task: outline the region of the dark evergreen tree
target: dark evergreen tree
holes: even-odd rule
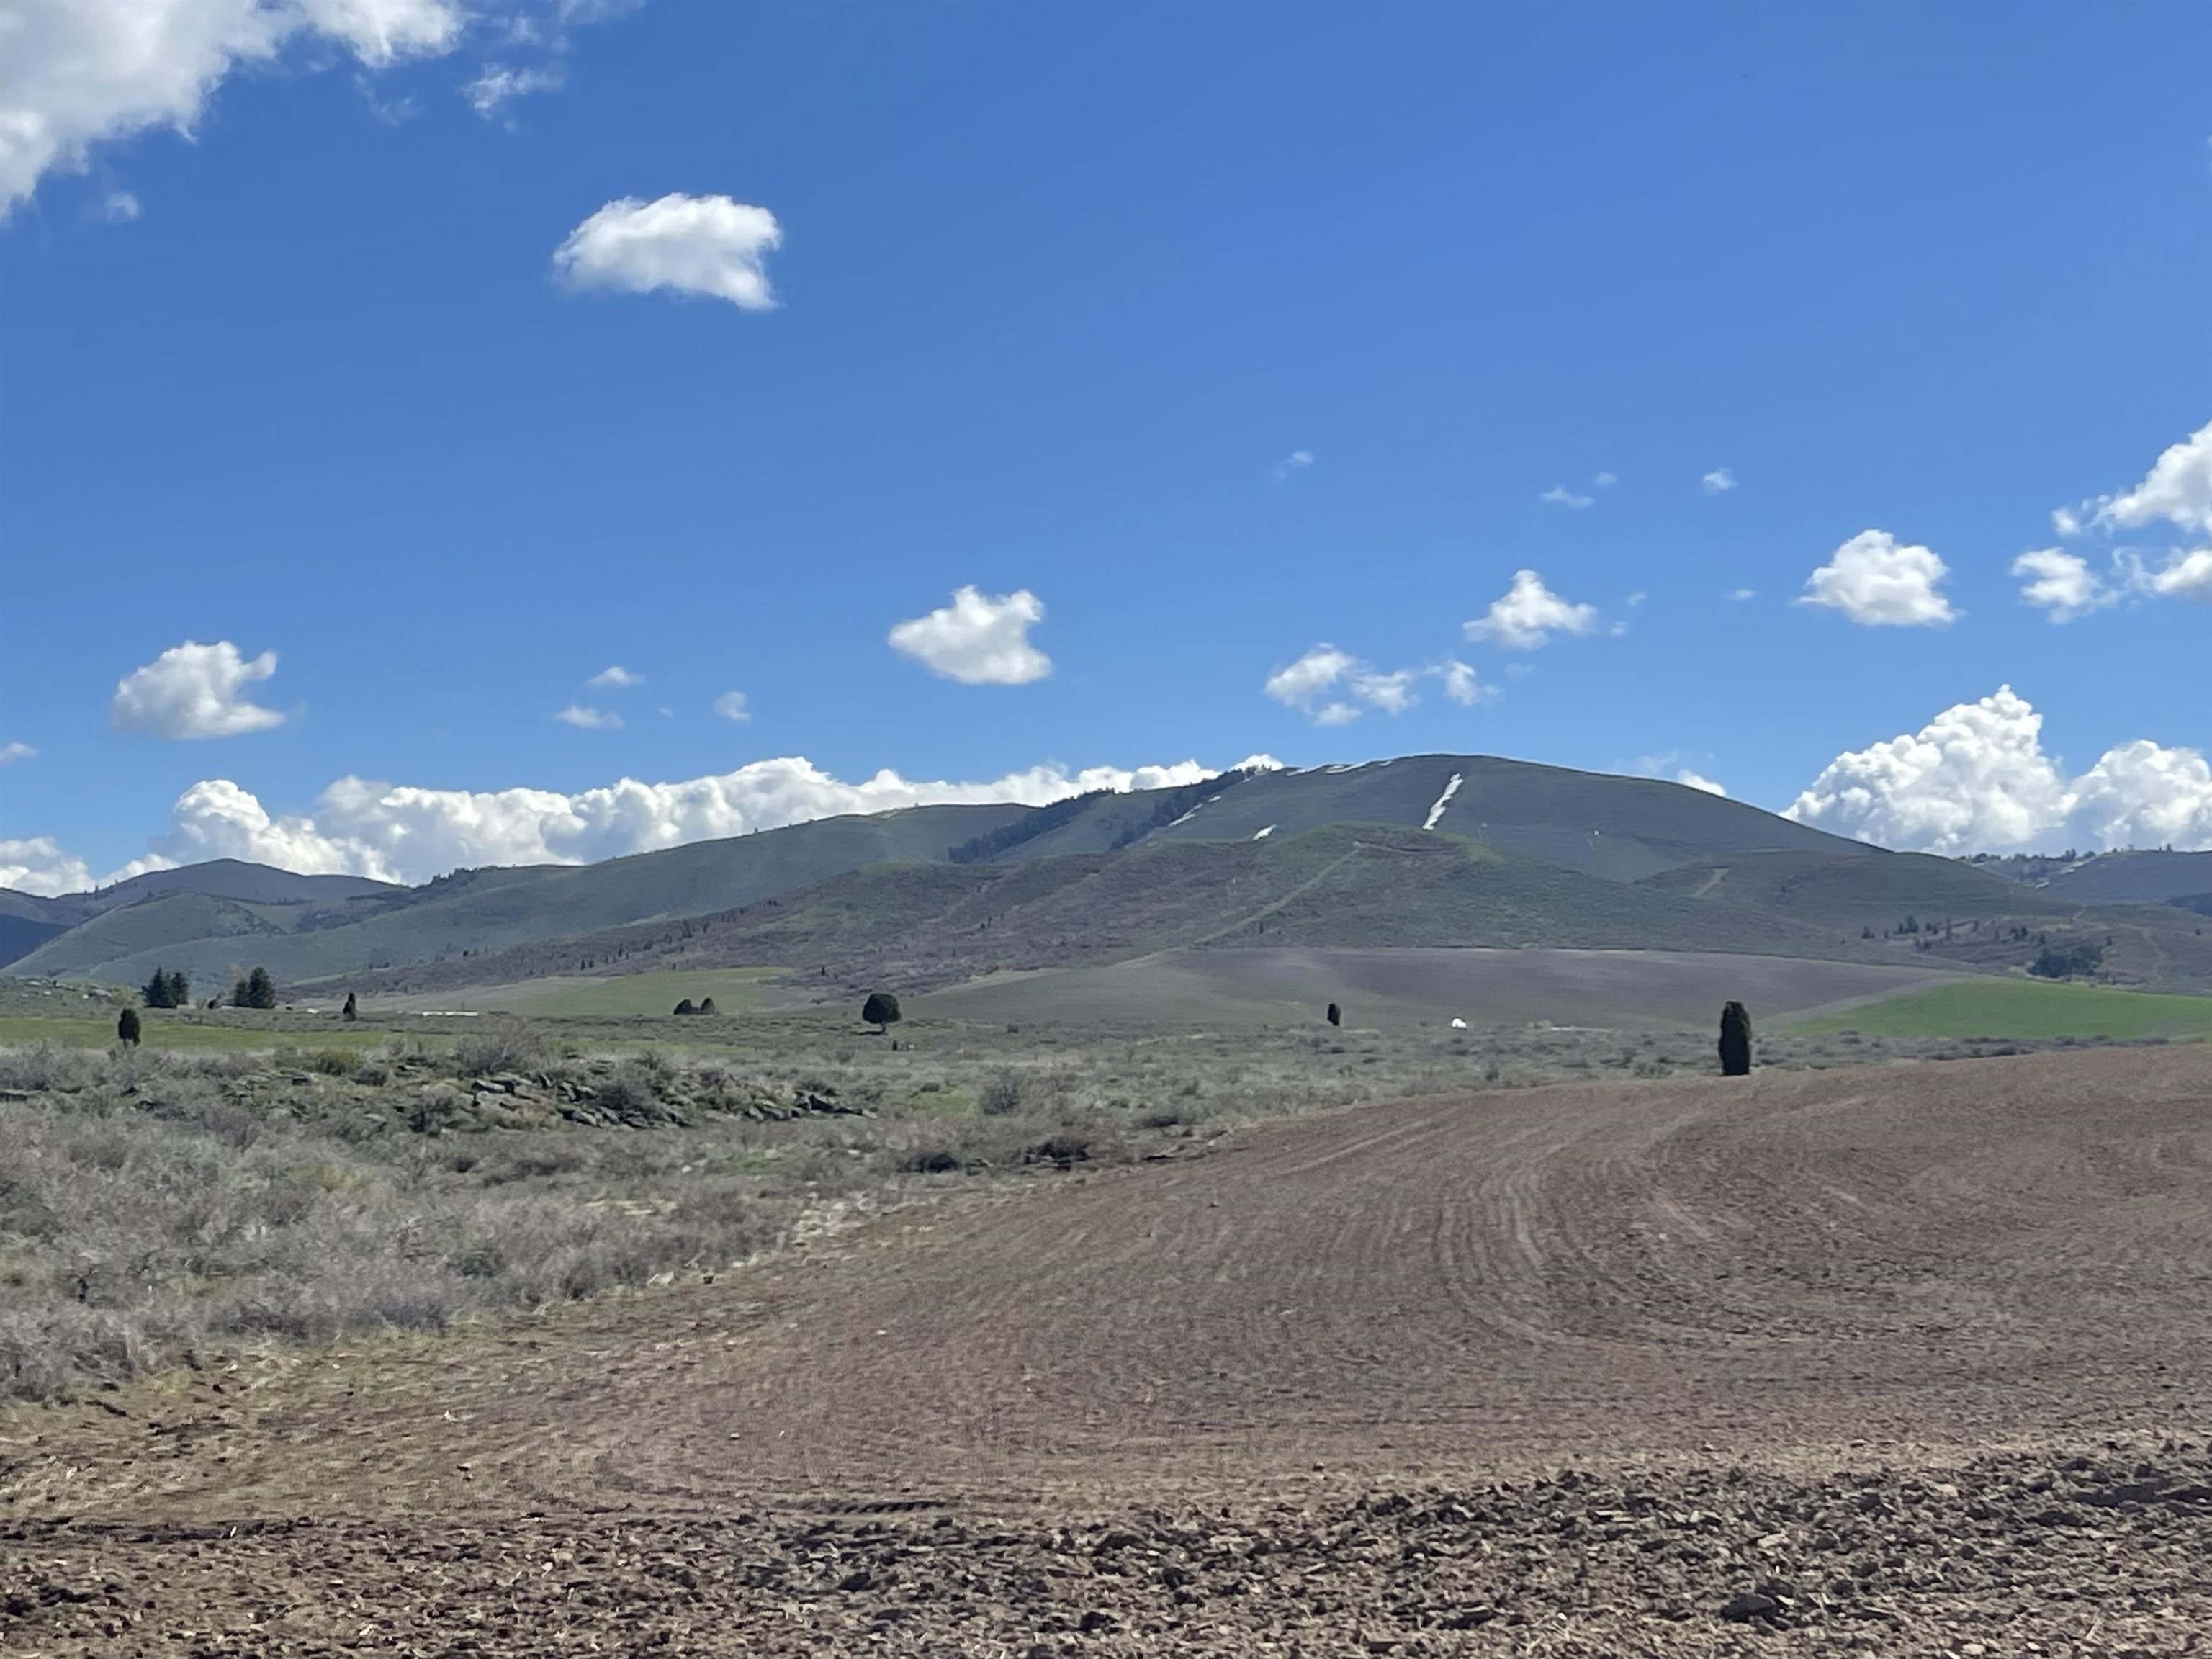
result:
[[[122,1009],[118,1024],[117,1039],[123,1043],[134,1045],[139,1042],[141,1036],[141,1022],[137,1009],[127,1006]]]
[[[686,998],[680,1000],[672,1011],[673,1016],[679,1017],[691,1016],[696,1012],[696,1006],[690,999]]]
[[[696,1011],[701,1016],[712,1016],[716,1014],[718,1011],[714,999],[709,995],[700,1002]]]
[[[1747,1076],[1752,1069],[1752,1031],[1749,1016],[1742,1003],[1731,1000],[1725,1005],[1721,1019],[1719,1052],[1723,1076]]]
[[[229,1001],[231,1006],[238,1008],[250,1007],[248,981],[243,976],[234,981]]]
[[[355,994],[349,992],[342,1009],[342,1019],[349,1023],[356,1021],[358,1018],[357,1002]]]
[[[146,1007],[149,1009],[169,1009],[177,1006],[173,995],[170,978],[166,969],[157,969],[142,990],[141,995]]]
[[[860,1016],[864,1021],[876,1025],[879,1035],[886,1030],[890,1024],[900,1022],[902,1016],[899,1003],[895,994],[883,992],[873,992],[867,997]]]
[[[170,1006],[188,1009],[191,1005],[190,982],[182,969],[172,973],[169,977]]]
[[[1340,1026],[1341,1022],[1341,1010],[1337,1003],[1332,1002],[1327,1006],[1326,1017],[1328,1023],[1333,1027]]]
[[[247,976],[234,984],[232,997],[232,1006],[272,1011],[277,1005],[276,991],[273,980],[264,968],[256,966]]]

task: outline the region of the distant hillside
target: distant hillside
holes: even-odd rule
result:
[[[1145,920],[1170,891],[1092,902],[1124,885],[1180,882],[1186,866],[1156,856],[1175,848],[1278,848],[1352,824],[1414,837],[1395,856],[1410,861],[1423,834],[1481,848],[1520,874],[1495,890],[1455,874],[1473,909],[1325,880],[1326,915],[1291,909],[1267,927],[1307,929],[1315,945],[1586,942],[1577,927],[1591,921],[1607,941],[1643,939],[1646,947],[1806,954],[1892,932],[1903,920],[2007,920],[2003,927],[1941,945],[1964,966],[2018,966],[2039,931],[2078,912],[2079,896],[2020,884],[1963,862],[1888,853],[1673,782],[1586,773],[1493,757],[1425,755],[1352,765],[1227,775],[1176,789],[1085,795],[1049,805],[945,805],[832,818],[591,864],[462,870],[414,890],[222,861],[143,877],[99,893],[50,901],[0,893],[0,945],[18,952],[8,971],[138,984],[161,967],[218,988],[247,966],[265,966],[284,986],[335,976],[404,976],[414,966],[459,961],[466,983],[486,957],[572,973],[606,954],[666,939],[669,922],[722,916],[853,875],[833,896],[815,894],[805,927],[755,939],[749,963],[878,960],[902,937],[921,962],[996,963],[1075,950],[1093,956],[1162,938],[1186,945],[1244,915],[1246,893],[1206,890],[1172,922]],[[2154,983],[2197,973],[2194,940],[2161,943],[2163,921],[2116,930],[2112,973]],[[942,898],[982,884],[997,893],[988,949],[949,946]],[[1093,860],[1079,896],[1023,897],[1018,872],[1051,866],[1047,889],[1065,879],[1071,858]],[[1543,884],[1570,873],[1605,889],[1644,884],[1628,900]],[[1200,888],[1237,860],[1194,856]],[[1253,855],[1255,871],[1288,868],[1280,858]],[[1936,947],[1917,935],[1891,956]]]
[[[1820,926],[1856,933],[1869,926],[1886,934],[1910,917],[1923,925],[2002,916],[2072,916],[2081,906],[1999,878],[1965,863],[1925,854],[1890,853],[1875,857],[1838,857],[1820,853],[1746,853],[1723,861],[1688,864],[1645,878],[1644,884],[1698,899],[1757,907]]]
[[[1258,774],[1154,833],[1148,841],[1248,840],[1262,834],[1289,837],[1333,823],[1353,822],[1435,827],[1535,860],[1615,881],[1632,881],[1684,863],[1758,849],[1822,852],[1838,857],[1880,857],[1880,850],[1790,822],[1754,807],[1665,781],[1589,773],[1496,757],[1423,755],[1359,764]],[[1077,850],[1061,840],[1043,851]]]
[[[368,896],[403,893],[408,890],[393,884],[348,875],[305,875],[235,860],[218,860],[142,875],[103,889],[53,897],[40,897],[0,888],[0,965],[16,964],[49,941],[108,913],[173,893],[268,904],[331,904]],[[64,952],[69,957],[95,966],[107,958],[96,948]],[[185,910],[166,913],[173,927],[189,926]],[[10,971],[35,972],[55,970],[15,967]]]
[[[948,984],[981,973],[1108,962],[1165,949],[1241,946],[1547,946],[1731,951],[1840,959],[1880,952],[1825,928],[1542,864],[1451,835],[1395,825],[1334,825],[1299,836],[1231,842],[1166,841],[1115,854],[1079,854],[1006,864],[882,867],[848,872],[805,889],[711,917],[609,932],[370,977],[365,989],[417,990],[513,981],[584,969],[615,972],[775,964],[811,974],[828,989],[878,979],[908,987]]]
[[[156,894],[40,942],[9,971],[137,983],[164,966],[213,984],[250,965],[264,965],[281,983],[510,947],[544,939],[657,918],[712,913],[872,863],[942,859],[949,845],[1023,815],[1018,805],[927,806],[872,816],[848,816],[578,866],[545,866],[462,871],[412,890],[365,883],[373,891],[340,902],[233,903],[200,893]],[[290,878],[300,882],[352,881],[350,878]]]
[[[2212,852],[2151,851],[2106,852],[2049,877],[2041,884],[2044,891],[2079,902],[2169,902],[2212,895]]]

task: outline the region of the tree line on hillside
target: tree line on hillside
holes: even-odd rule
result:
[[[190,981],[183,971],[158,968],[139,993],[143,1005],[149,1011],[192,1007]],[[257,966],[234,982],[228,1001],[232,1007],[273,1011],[278,1005],[276,984],[265,969]],[[220,999],[210,999],[207,1007],[219,1006]]]

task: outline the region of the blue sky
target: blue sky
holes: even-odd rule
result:
[[[106,1],[1,0],[0,116],[42,137],[0,158],[0,878],[47,890],[159,859],[229,854],[420,878],[453,864],[591,856],[951,791],[1042,798],[1085,771],[1460,750],[1702,779],[1851,834],[1942,850],[2105,841],[2212,846],[2211,696],[2212,546],[2212,12],[2185,6],[647,5],[578,9],[404,0],[349,15],[269,0],[205,0],[158,64],[103,58]]]

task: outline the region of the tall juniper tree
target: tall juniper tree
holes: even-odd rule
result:
[[[1747,1076],[1752,1068],[1752,1030],[1748,1013],[1741,1003],[1731,1000],[1725,1005],[1722,1016],[1718,1047],[1723,1076]]]

